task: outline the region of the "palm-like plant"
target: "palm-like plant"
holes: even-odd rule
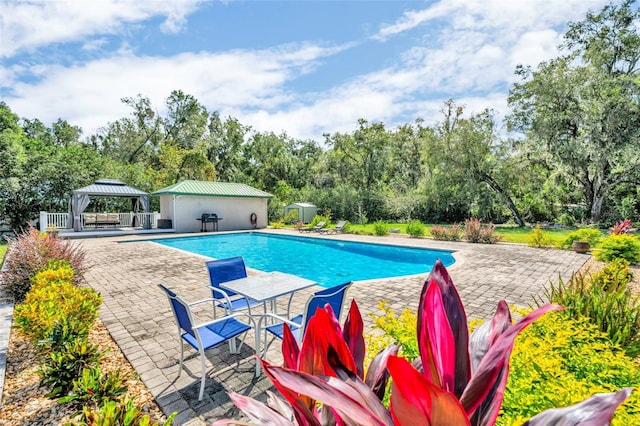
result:
[[[392,345],[377,354],[364,375],[365,348],[362,318],[356,303],[352,301],[344,327],[340,326],[330,306],[318,310],[310,320],[300,347],[286,325],[282,348],[284,362],[282,367],[274,366],[261,359],[263,369],[285,400],[270,392],[268,405],[230,391],[229,397],[251,420],[259,424],[288,425],[466,425],[481,426],[494,424],[502,403],[509,370],[509,359],[517,334],[546,312],[562,309],[559,305],[545,304],[513,324],[506,302],[499,301],[495,316],[469,336],[466,315],[459,295],[445,267],[437,261],[422,290],[419,306],[417,332],[420,357],[412,363],[397,355],[399,347]],[[624,389],[616,393],[596,395],[572,407],[545,411],[528,421],[529,426],[542,425],[564,420],[566,425],[588,424],[592,425],[607,424],[618,405],[628,397],[632,389]],[[391,381],[390,408],[386,408],[382,403],[389,377]],[[214,425],[240,424],[232,420],[218,420]]]

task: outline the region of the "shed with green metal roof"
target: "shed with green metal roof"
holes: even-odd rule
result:
[[[153,192],[151,195],[160,197],[160,205],[161,223],[172,226],[178,232],[191,232],[219,230],[237,230],[263,228],[268,225],[268,200],[273,196],[266,192],[242,183],[217,182],[186,180]]]

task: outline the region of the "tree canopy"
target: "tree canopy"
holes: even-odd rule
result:
[[[570,24],[563,43],[564,55],[539,65],[536,70],[529,67],[519,67],[517,71],[524,81],[515,85],[510,94],[509,103],[514,110],[509,122],[511,127],[527,134],[519,147],[548,168],[559,170],[569,182],[580,187],[591,222],[598,222],[601,218],[603,206],[608,197],[620,185],[628,184],[636,186],[640,184],[640,76],[639,72],[640,38],[638,23],[638,12],[633,10],[631,1],[626,1],[620,5],[608,5],[598,13],[589,13],[584,21]]]

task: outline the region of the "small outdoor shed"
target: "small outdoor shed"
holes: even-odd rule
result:
[[[292,203],[284,207],[284,214],[285,216],[292,211],[298,211],[298,221],[305,223],[310,223],[317,214],[317,206],[311,203],[303,202],[299,202],[295,203]]]
[[[217,215],[217,229],[221,231],[226,230],[236,230],[264,228],[268,225],[268,201],[273,195],[245,184],[235,183],[186,180],[154,192],[151,195],[160,197],[160,210],[161,220],[171,224],[176,232],[197,232],[203,230],[202,215],[213,214]]]
[[[73,190],[69,201],[68,222],[68,226],[76,231],[82,231],[83,223],[82,225],[81,215],[90,203],[90,198],[95,196],[110,197],[122,197],[131,199],[132,210],[134,214],[134,222],[131,226],[141,226],[135,222],[140,206],[147,213],[149,213],[149,194],[138,189],[128,186],[123,182],[113,179],[101,179],[85,187]],[[145,223],[141,225],[146,229],[151,228],[148,216],[146,216]]]

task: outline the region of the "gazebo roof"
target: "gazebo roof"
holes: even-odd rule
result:
[[[123,182],[113,179],[101,179],[85,187],[73,190],[73,194],[80,195],[118,196],[121,197],[135,197],[144,196],[149,194],[138,189],[128,186]]]

